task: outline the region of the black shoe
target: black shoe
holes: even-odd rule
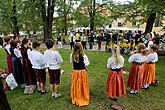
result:
[[[41,90],[41,95],[46,94],[47,93],[46,89],[43,93]]]
[[[117,98],[113,98],[109,97],[109,99],[111,99],[113,101],[117,101]]]

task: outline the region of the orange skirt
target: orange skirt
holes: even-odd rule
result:
[[[110,70],[109,72],[108,79],[106,85],[106,90],[108,94],[109,97],[119,97],[123,94],[124,96],[126,93],[126,91],[124,81],[124,77],[121,69],[121,71],[114,71]]]
[[[72,74],[71,87],[70,95],[72,102],[72,104],[75,104],[79,106],[84,106],[89,104],[89,97],[88,82],[88,77],[87,72],[84,68],[83,70],[72,70]]]
[[[142,86],[143,76],[143,67],[145,66],[138,64],[132,64],[130,70],[128,79],[127,84],[128,87],[132,90],[140,90]]]
[[[145,64],[144,67],[144,74],[143,81],[146,85],[147,84],[155,83],[155,64]]]

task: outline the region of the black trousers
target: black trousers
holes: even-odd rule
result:
[[[71,49],[74,48],[74,42],[70,42],[70,45]]]

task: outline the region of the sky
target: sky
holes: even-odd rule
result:
[[[133,0],[112,0],[117,3],[119,3],[117,2],[126,3],[127,1],[134,2],[134,0]]]

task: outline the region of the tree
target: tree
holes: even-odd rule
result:
[[[53,18],[55,3],[57,1],[53,0],[48,0],[48,5],[46,8],[46,0],[39,0],[40,5],[39,9],[40,8],[41,15],[42,17],[43,25],[44,37],[44,41],[46,41],[48,39],[53,39],[52,34],[52,28]]]
[[[84,14],[89,16],[89,20],[90,20],[89,22],[90,26],[90,30],[93,31],[94,31],[95,27],[95,23],[96,25],[95,21],[96,17],[102,17],[103,19],[102,15],[103,17],[105,13],[104,12],[108,10],[111,10],[112,5],[113,7],[113,2],[110,0],[104,0],[104,2],[100,3],[96,3],[96,0],[83,0],[80,7],[79,7],[82,13],[84,13]],[[107,17],[108,19],[108,16]]]
[[[152,31],[155,20],[159,19],[160,16],[164,16],[165,14],[165,1],[163,0],[135,0],[135,2],[131,3],[131,2],[128,4],[121,5],[121,4],[117,6],[116,7],[116,12],[115,12],[118,17],[126,18],[126,21],[131,21],[135,20],[135,19],[141,23],[147,22],[146,23],[145,33],[153,32]]]

